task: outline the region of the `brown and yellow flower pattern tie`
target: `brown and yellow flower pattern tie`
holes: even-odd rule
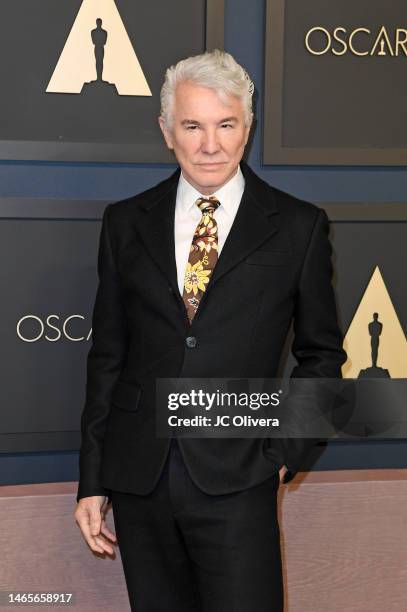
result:
[[[201,219],[194,233],[190,248],[189,257],[185,272],[184,280],[183,299],[187,312],[188,318],[191,324],[217,261],[218,257],[218,230],[216,221],[213,214],[220,204],[219,200],[212,195],[207,198],[200,197],[196,202],[202,213]]]

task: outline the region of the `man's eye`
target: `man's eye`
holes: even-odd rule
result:
[[[198,126],[196,125],[189,125],[188,127],[187,125],[187,130],[194,130],[198,128]]]
[[[231,128],[233,127],[232,124],[228,123],[224,123],[226,124],[222,124],[221,127],[227,128]]]

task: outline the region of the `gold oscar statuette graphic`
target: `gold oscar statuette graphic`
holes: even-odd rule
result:
[[[378,266],[376,266],[347,332],[344,341],[344,347],[349,357],[342,367],[343,378],[407,378],[407,340]]]
[[[112,91],[124,96],[152,96],[151,91],[114,0],[83,0],[80,8],[57,63],[46,90],[47,93],[64,93],[79,94],[88,90]]]

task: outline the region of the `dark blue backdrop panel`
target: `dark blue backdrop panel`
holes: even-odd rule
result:
[[[225,46],[248,70],[255,81],[257,92],[257,122],[248,157],[249,163],[265,180],[279,188],[313,202],[336,202],[338,207],[344,202],[404,202],[407,191],[407,173],[404,168],[354,167],[348,168],[311,166],[305,167],[261,165],[261,138],[263,117],[264,30],[265,0],[226,0],[225,29]],[[168,176],[175,166],[166,164],[110,164],[26,162],[0,162],[0,196],[8,198],[53,198],[46,205],[57,204],[57,200],[77,199],[72,208],[81,204],[83,200],[96,200],[95,207],[99,209],[99,201],[114,201],[144,190]],[[316,469],[358,468],[379,467],[387,468],[407,467],[407,443],[402,441],[384,442],[330,442],[326,448],[316,448],[304,466]],[[77,479],[78,474],[77,451],[7,454],[0,455],[0,484],[9,484]],[[8,270],[7,283],[13,272],[12,263],[8,255],[1,265]],[[8,201],[6,216],[10,217],[12,201]],[[92,251],[96,254],[96,230]],[[358,284],[354,292],[360,292]]]

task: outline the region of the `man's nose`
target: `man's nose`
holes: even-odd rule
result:
[[[220,145],[218,139],[216,130],[208,130],[204,132],[202,143],[202,151],[208,154],[213,154],[219,151]]]

